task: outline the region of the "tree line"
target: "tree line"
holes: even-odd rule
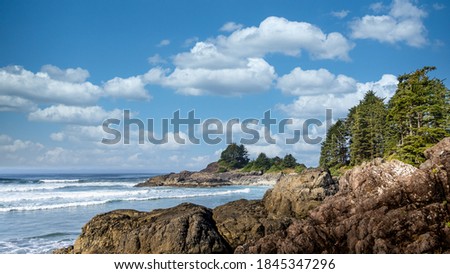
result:
[[[435,67],[424,67],[411,73],[398,76],[398,85],[395,93],[391,99],[385,104],[385,98],[378,97],[374,91],[368,91],[358,105],[350,109],[346,118],[338,121],[329,128],[325,140],[321,146],[320,165],[336,172],[341,168],[347,166],[353,166],[380,157],[399,160],[417,166],[425,160],[424,151],[445,137],[450,136],[450,90],[444,86],[443,80],[428,77],[428,73],[436,69]]]
[[[231,170],[240,169],[244,172],[254,171],[263,172],[272,172],[281,171],[287,169],[295,169],[296,172],[300,172],[307,167],[303,164],[298,164],[296,158],[291,154],[284,155],[284,158],[277,157],[270,158],[264,153],[260,153],[255,160],[250,160],[248,156],[248,152],[244,145],[239,145],[232,143],[222,152],[219,161],[219,172],[222,172]]]

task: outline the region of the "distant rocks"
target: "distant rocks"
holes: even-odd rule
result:
[[[199,172],[183,171],[179,173],[172,173],[153,177],[142,183],[135,185],[138,187],[170,186],[189,187],[211,187],[229,185],[274,185],[279,179],[282,173],[269,173],[263,174],[259,172],[245,172],[237,171],[221,172],[223,173],[216,172],[217,167],[217,163],[211,163],[207,168]]]

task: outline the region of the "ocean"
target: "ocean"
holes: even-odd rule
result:
[[[175,206],[183,202],[191,202],[212,208],[237,199],[260,199],[270,186],[228,186],[208,188],[190,188],[168,187],[137,188],[133,186],[157,174],[42,174],[36,175],[0,175],[0,254],[12,254],[51,253],[54,249],[64,247],[72,244],[81,232],[81,227],[95,215],[117,209],[132,209],[144,211]]]

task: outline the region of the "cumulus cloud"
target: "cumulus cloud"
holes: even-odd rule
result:
[[[240,29],[244,26],[242,24],[238,24],[234,22],[226,22],[220,29],[220,31],[227,32],[232,32]]]
[[[14,139],[7,135],[0,135],[0,151],[6,153],[15,153],[19,151],[35,150],[39,150],[43,148],[44,147],[42,144],[33,142],[28,140],[24,141],[19,139]]]
[[[33,73],[19,66],[10,66],[8,67],[0,68],[0,94],[19,97],[26,100],[30,100],[34,102],[59,103],[65,103],[77,105],[93,103],[98,99],[101,94],[101,88],[89,82],[72,82],[77,79],[80,80],[81,78],[74,76],[78,73],[73,74],[67,72],[70,76],[57,76],[61,79],[65,77],[72,77],[70,82],[51,78],[55,75],[44,72]]]
[[[346,117],[348,109],[358,104],[368,90],[372,90],[376,92],[377,96],[388,99],[394,94],[398,82],[396,76],[389,74],[385,74],[377,82],[356,83],[353,92],[344,94],[338,94],[328,93],[326,89],[316,95],[312,95],[300,96],[290,104],[279,104],[277,107],[292,117],[313,118],[323,117],[325,114],[327,109],[331,109],[335,119]]]
[[[63,70],[53,65],[45,65],[41,68],[41,72],[45,73],[51,78],[55,80],[74,83],[80,83],[85,82],[87,78],[89,78],[90,75],[88,71],[79,67],[74,69],[70,68]]]
[[[108,81],[104,85],[104,90],[106,94],[112,97],[132,99],[143,99],[147,100],[151,98],[146,89],[145,88],[146,83],[144,77],[140,76],[133,76],[128,78],[124,78],[116,77]]]
[[[286,55],[295,56],[299,55],[303,49],[308,51],[313,58],[322,59],[338,59],[349,60],[348,52],[355,46],[351,42],[346,39],[341,33],[333,32],[328,34],[324,33],[321,29],[309,23],[304,22],[290,21],[284,18],[278,17],[268,17],[260,23],[259,27],[249,27],[237,30],[232,33],[228,36],[221,36],[217,37],[215,42],[224,52],[234,56],[261,57],[269,53],[281,53]]]
[[[277,77],[274,67],[267,63],[263,58],[268,54],[277,53],[292,56],[299,56],[303,50],[307,52],[315,59],[336,59],[349,60],[348,52],[355,46],[341,34],[336,32],[326,34],[320,28],[305,22],[290,21],[280,17],[268,17],[257,26],[245,27],[229,21],[222,27],[223,31],[232,32],[228,35],[220,35],[205,41],[197,42],[189,51],[180,53],[174,56],[173,61],[175,68],[171,70],[160,68],[153,68],[142,77],[149,83],[156,84],[173,89],[182,94],[189,95],[202,95],[209,94],[229,96],[263,92],[273,87],[273,82]],[[336,81],[344,80],[340,78]]]
[[[340,11],[333,11],[332,10],[331,15],[337,18],[342,19],[346,17],[350,12],[349,10],[342,10]]]
[[[207,94],[224,95],[226,96],[260,92],[268,90],[271,86],[273,81],[276,77],[274,68],[261,58],[249,58],[245,67],[215,69],[197,68],[177,68],[167,76],[161,69],[154,69],[147,74],[147,78],[152,78],[152,82],[174,89],[181,94],[190,95],[202,95]]]
[[[382,42],[394,44],[400,42],[404,42],[408,45],[414,47],[421,47],[427,44],[427,39],[426,37],[427,31],[423,23],[423,20],[428,14],[423,10],[414,5],[408,0],[394,0],[391,6],[388,14],[376,16],[374,15],[367,15],[352,22],[350,25],[352,32],[352,37],[359,39],[373,39]]]
[[[146,83],[141,76],[134,76],[127,78],[116,77],[106,82],[103,86],[99,86],[85,80],[89,77],[89,71],[79,68],[73,69],[69,68],[64,70],[52,65],[44,65],[39,72],[35,73],[27,70],[20,66],[11,66],[0,68],[0,111],[31,111],[35,110],[37,105],[43,103],[73,105],[93,105],[100,97],[111,97],[131,99],[149,99],[150,96],[145,88]]]
[[[100,124],[104,120],[110,118],[120,118],[122,114],[122,111],[117,109],[109,112],[104,110],[102,107],[98,106],[81,107],[79,106],[56,105],[43,109],[39,109],[33,112],[28,115],[28,119],[32,121],[55,122],[59,123],[76,124]]]
[[[6,111],[23,112],[32,111],[36,109],[37,105],[31,101],[20,97],[14,96],[4,95],[0,95],[0,112],[2,111]]]
[[[301,68],[297,67],[287,74],[280,77],[277,82],[277,87],[285,93],[291,95],[317,95],[325,93],[329,93],[333,94],[338,93],[349,93],[354,91],[356,87],[356,80],[350,77],[341,74],[337,76],[322,68],[318,70],[302,70]]]

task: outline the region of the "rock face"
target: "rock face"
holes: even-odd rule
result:
[[[65,252],[76,253],[120,253],[124,254],[147,253],[231,253],[229,245],[218,232],[213,219],[211,210],[201,206],[185,203],[173,208],[146,212],[142,212],[131,210],[118,210],[96,216],[83,227],[81,234],[74,244],[73,250],[69,249]]]
[[[191,187],[209,187],[229,185],[275,185],[282,173],[270,173],[262,174],[258,172],[247,172],[233,171],[220,173],[214,172],[209,172],[215,170],[215,166],[212,162],[205,170],[198,172],[183,171],[179,173],[172,173],[153,177],[142,183],[135,185],[139,187],[168,186]]]
[[[310,212],[308,218],[294,221],[288,228],[266,236],[253,243],[244,244],[235,249],[235,253],[450,253],[450,208],[449,204],[450,174],[450,138],[446,138],[425,153],[428,159],[419,169],[398,161],[385,162],[381,160],[376,160],[348,171],[339,181],[339,191],[336,195],[326,198],[322,204]]]
[[[333,180],[329,172],[321,169],[311,169],[299,174],[291,174],[281,177],[279,181],[272,190],[267,191],[263,199],[264,205],[271,217],[286,217],[303,218],[307,216],[310,210],[318,206],[327,196],[334,195],[338,189],[337,185]]]
[[[233,202],[217,207],[213,212],[218,229],[221,234],[230,244],[234,249],[240,245],[258,240],[263,237],[285,229],[291,224],[294,219],[304,218],[309,210],[318,206],[324,198],[337,192],[337,185],[331,178],[329,172],[319,169],[310,169],[298,174],[292,174],[281,176],[278,182],[272,190],[267,191],[262,201],[253,201],[241,200]]]
[[[250,201],[242,199],[243,200],[234,201],[218,207],[213,210],[213,217],[216,222],[218,230],[233,249],[240,245],[257,240],[266,235],[268,235],[280,230],[286,229],[291,222],[290,218],[284,218],[276,220],[268,218],[268,213],[261,201],[256,200]]]

